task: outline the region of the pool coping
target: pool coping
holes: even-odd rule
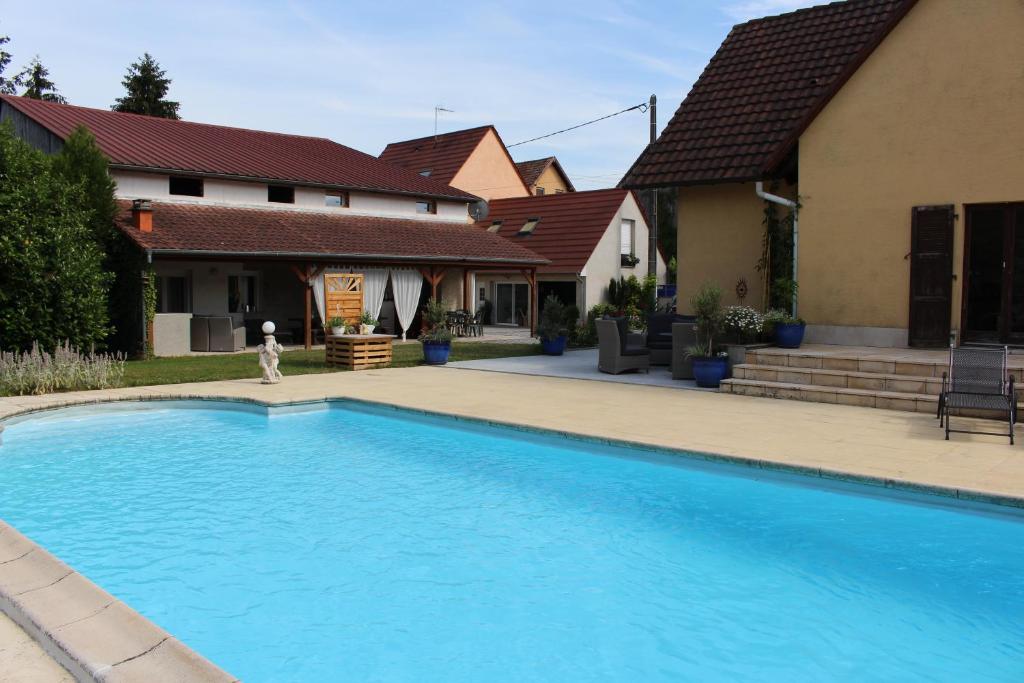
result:
[[[94,583],[0,519],[0,609],[27,632],[52,657],[80,681],[172,680],[177,681],[234,681],[238,680]],[[157,403],[224,404],[264,411],[268,415],[351,406],[363,406],[390,412],[446,419],[473,425],[495,427],[578,442],[639,450],[648,453],[669,455],[693,462],[719,463],[794,475],[809,482],[815,478],[958,501],[971,505],[996,506],[1019,510],[1024,509],[1024,497],[897,479],[764,459],[655,445],[635,440],[610,438],[519,423],[406,406],[356,397],[333,397],[287,401],[274,401],[232,396],[181,394],[138,394],[90,399],[85,397],[12,411],[0,418],[0,440],[5,426],[39,415],[79,407],[133,403]]]

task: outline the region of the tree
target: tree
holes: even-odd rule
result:
[[[49,71],[41,63],[37,55],[23,70],[17,78],[19,83],[26,88],[22,96],[34,99],[66,104],[67,100],[59,94],[53,81],[49,80]]]
[[[170,119],[179,119],[178,110],[180,106],[178,102],[162,99],[167,95],[171,81],[157,62],[149,53],[145,53],[140,61],[132,63],[122,81],[127,93],[125,97],[119,98],[111,108],[115,111],[139,114]]]
[[[45,349],[52,349],[63,340],[83,349],[102,344],[110,331],[107,300],[111,277],[103,268],[103,252],[94,237],[90,221],[94,214],[87,201],[84,183],[69,183],[54,170],[54,160],[16,137],[10,123],[0,125],[0,196],[0,310],[0,345],[6,349],[28,349],[35,340]]]
[[[108,170],[109,160],[98,147],[94,137],[88,129],[79,125],[64,142],[62,149],[52,160],[54,175],[69,185],[80,185],[84,191],[84,206],[89,212],[89,225],[95,240],[102,247],[106,247],[115,229],[114,222],[117,212],[117,206],[114,196],[116,186]]]
[[[16,89],[20,84],[19,75],[16,75],[12,78],[6,78],[3,74],[6,69],[9,65],[12,59],[12,54],[3,48],[10,40],[9,36],[0,36],[0,94],[16,94]]]

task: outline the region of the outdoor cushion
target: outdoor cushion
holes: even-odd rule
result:
[[[650,353],[649,349],[642,347],[633,347],[631,348],[626,348],[621,350],[620,353],[621,356],[646,356]]]

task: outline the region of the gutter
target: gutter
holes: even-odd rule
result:
[[[755,183],[755,191],[758,197],[766,201],[779,205],[785,206],[791,209],[793,213],[793,229],[792,236],[793,250],[792,279],[794,283],[798,283],[798,256],[799,252],[798,207],[798,202],[770,193],[764,191],[762,180]],[[794,291],[792,300],[791,313],[793,317],[797,317],[798,313],[797,300],[797,292]]]

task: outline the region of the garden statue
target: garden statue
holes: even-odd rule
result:
[[[261,328],[265,335],[265,343],[258,346],[257,350],[259,354],[259,364],[263,374],[261,384],[274,384],[280,382],[283,376],[278,368],[280,353],[284,351],[284,347],[276,341],[274,334],[276,327],[272,321],[266,321]]]

